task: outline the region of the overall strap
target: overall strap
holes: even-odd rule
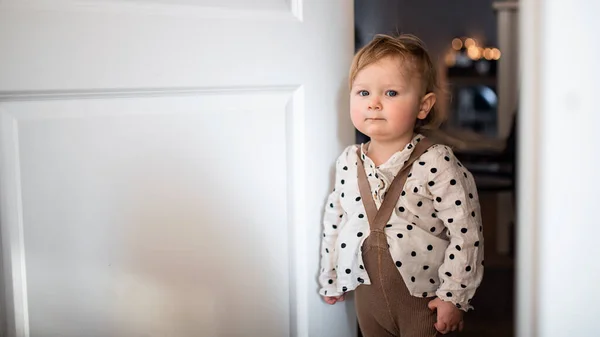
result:
[[[371,194],[370,186],[368,182],[361,155],[361,147],[357,148],[358,166],[358,184],[361,197],[367,216],[371,230],[383,230],[391,215],[397,203],[413,163],[429,148],[434,145],[428,138],[423,138],[415,147],[409,158],[394,178],[386,194],[383,202],[379,210],[378,210]]]

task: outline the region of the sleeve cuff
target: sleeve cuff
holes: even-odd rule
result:
[[[474,309],[474,307],[470,304],[470,300],[466,298],[466,296],[455,291],[453,291],[438,289],[436,292],[437,297],[443,301],[452,303],[459,309],[466,312]]]

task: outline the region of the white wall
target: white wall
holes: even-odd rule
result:
[[[600,295],[600,220],[598,215],[600,156],[597,149],[600,144],[600,118],[597,97],[600,90],[600,40],[597,33],[600,29],[600,5],[599,1],[579,0],[568,1],[556,0],[521,0],[521,47],[522,82],[520,122],[520,197],[519,246],[518,337],[597,336]]]

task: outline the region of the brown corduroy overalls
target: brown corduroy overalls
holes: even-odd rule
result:
[[[371,281],[371,285],[360,285],[355,291],[355,303],[360,328],[364,337],[433,337],[439,335],[433,324],[436,322],[436,313],[427,308],[428,302],[435,298],[422,298],[411,296],[390,254],[384,229],[398,200],[413,162],[419,158],[432,144],[428,139],[422,139],[412,152],[408,160],[394,179],[379,210],[378,210],[372,197],[370,188],[361,158],[360,147],[357,152],[359,160],[358,177],[359,188],[370,225],[370,234],[365,240],[362,246],[362,254],[364,265]]]

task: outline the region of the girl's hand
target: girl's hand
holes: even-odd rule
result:
[[[323,297],[326,303],[330,304],[331,305],[335,304],[335,303],[344,301],[345,298],[344,295],[339,295],[341,296],[336,296],[332,297],[326,296]]]
[[[451,331],[462,331],[464,325],[463,320],[463,311],[457,308],[453,303],[449,302],[445,302],[440,299],[436,297],[434,300],[430,301],[428,305],[429,309],[433,311],[437,309],[437,322],[433,325],[439,333],[445,334]]]

